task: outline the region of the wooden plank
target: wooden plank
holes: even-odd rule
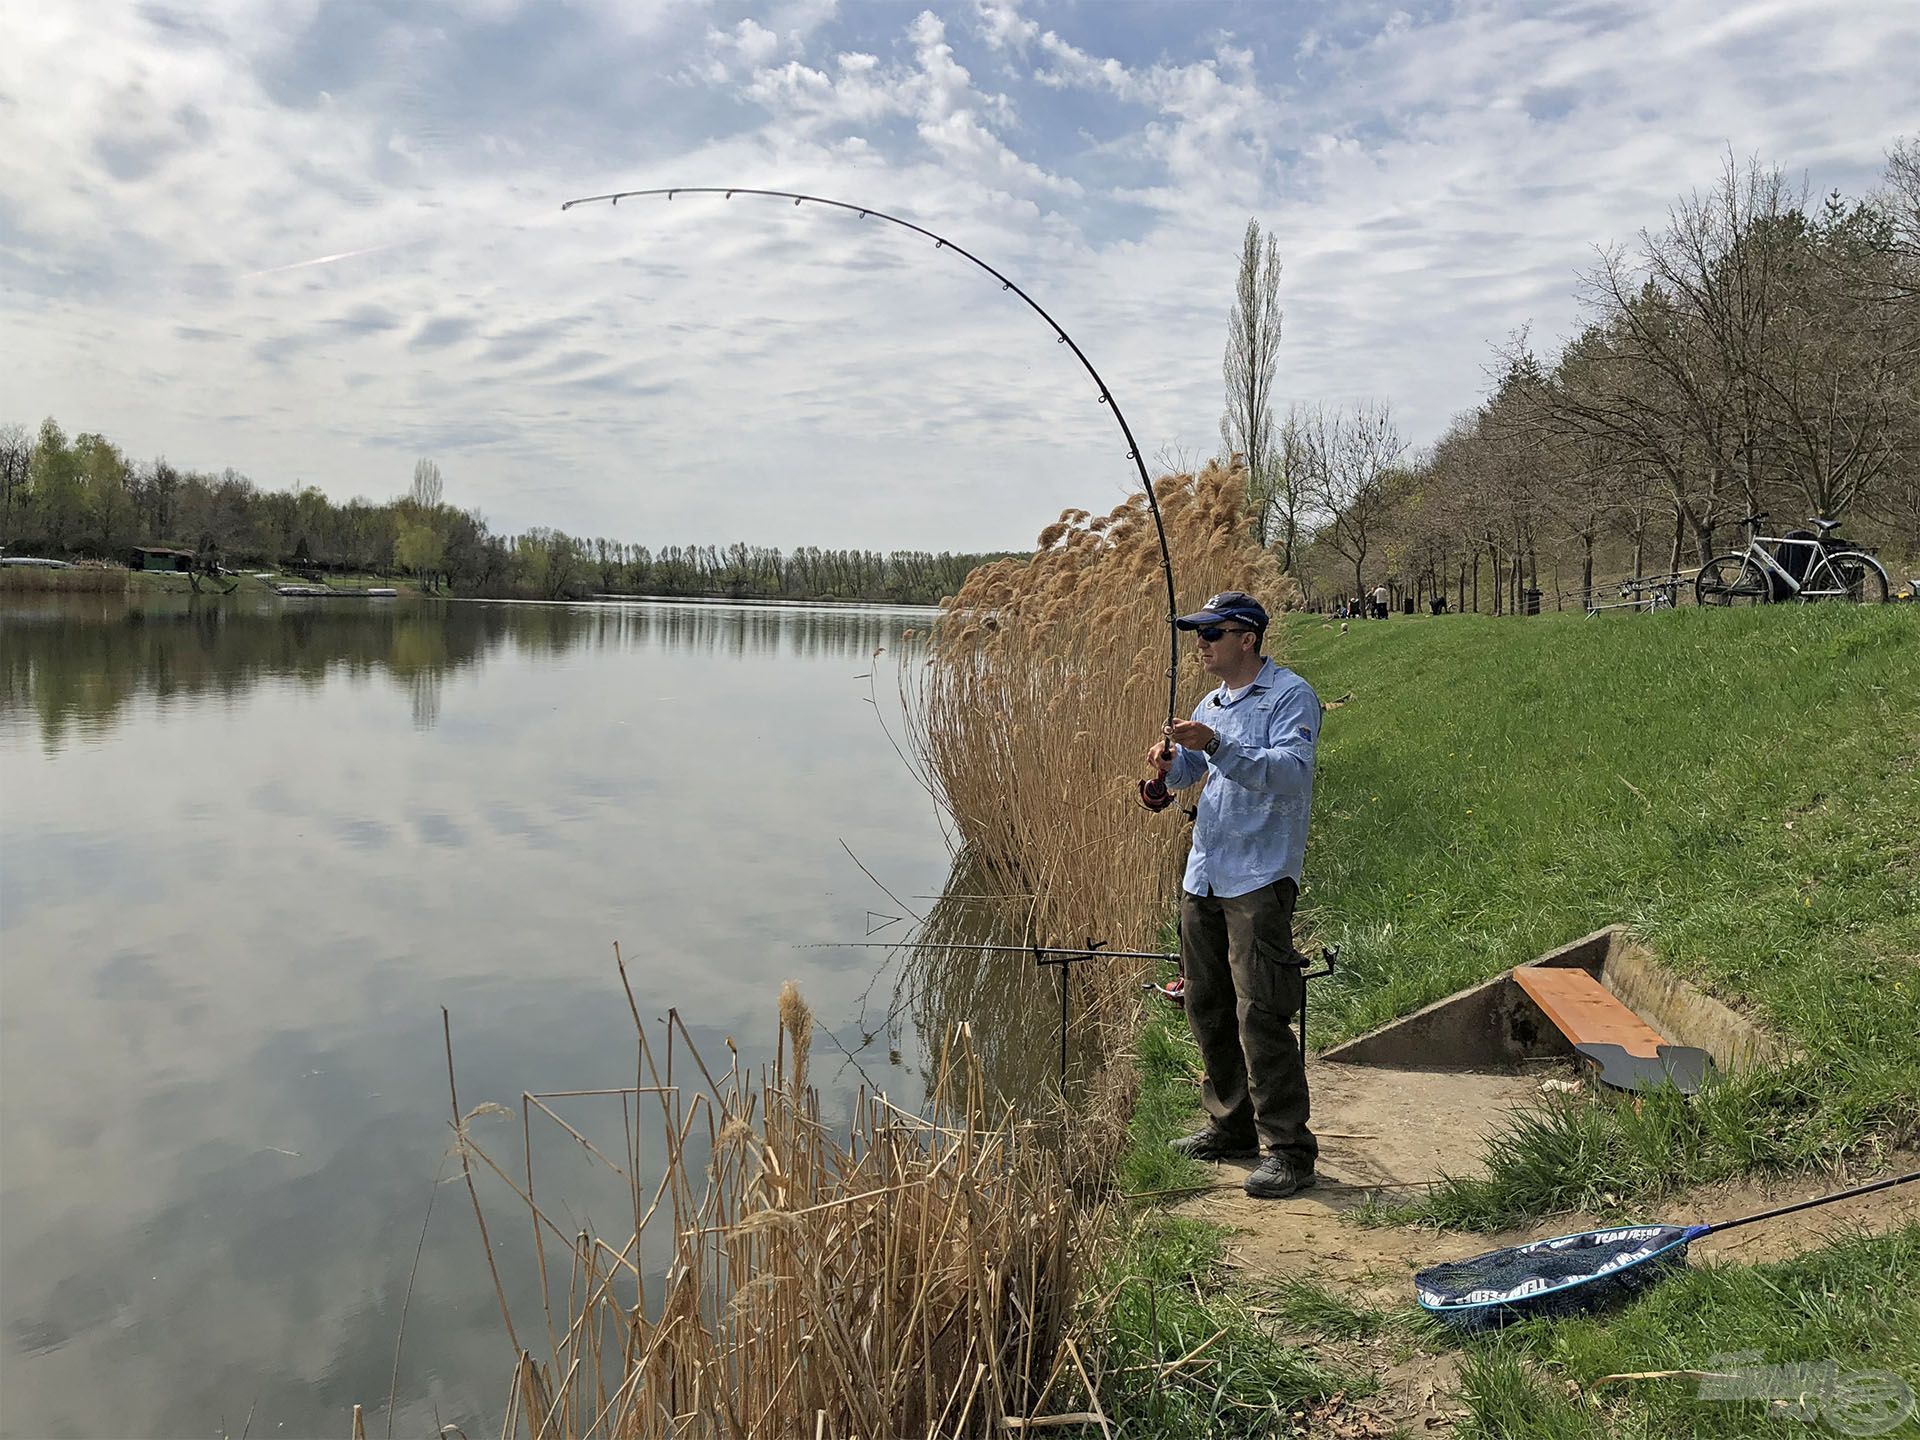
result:
[[[1513,978],[1572,1044],[1617,1044],[1630,1054],[1655,1058],[1664,1038],[1608,991],[1587,971],[1570,967],[1524,966],[1514,969]]]

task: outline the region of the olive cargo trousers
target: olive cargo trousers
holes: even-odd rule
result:
[[[1262,1151],[1281,1154],[1298,1167],[1311,1167],[1317,1158],[1317,1141],[1308,1127],[1310,1108],[1303,1056],[1291,1022],[1305,998],[1301,961],[1292,944],[1292,921],[1298,886],[1288,877],[1245,895],[1229,898],[1183,892],[1180,927],[1185,1009],[1206,1069],[1202,1103],[1217,1128],[1233,1136],[1255,1135]]]

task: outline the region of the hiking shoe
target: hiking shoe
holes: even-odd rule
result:
[[[1259,1154],[1257,1140],[1251,1135],[1239,1137],[1210,1125],[1205,1130],[1170,1142],[1170,1148],[1176,1153],[1198,1161],[1212,1161],[1253,1158]]]
[[[1281,1154],[1274,1153],[1266,1156],[1260,1165],[1248,1175],[1244,1183],[1244,1192],[1252,1198],[1271,1199],[1286,1198],[1314,1185],[1317,1179],[1313,1165],[1300,1166]]]

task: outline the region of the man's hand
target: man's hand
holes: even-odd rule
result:
[[[1189,749],[1202,750],[1216,738],[1216,732],[1202,723],[1189,719],[1173,721],[1167,728],[1167,736],[1176,743]]]
[[[1164,777],[1171,768],[1175,753],[1167,740],[1163,739],[1150,746],[1146,756],[1147,763],[1159,775]]]

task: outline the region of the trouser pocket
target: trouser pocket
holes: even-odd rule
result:
[[[1236,986],[1244,998],[1272,1012],[1288,1015],[1298,1012],[1305,987],[1298,956],[1292,944],[1292,917],[1296,888],[1293,881],[1285,878],[1227,903],[1230,936],[1234,942]]]

